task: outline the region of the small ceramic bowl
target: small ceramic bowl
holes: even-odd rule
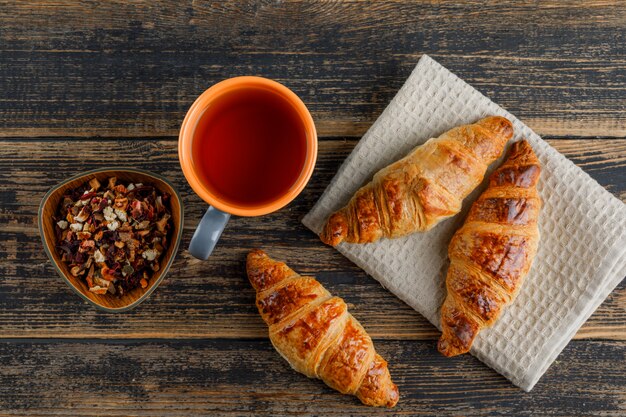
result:
[[[120,312],[127,311],[135,307],[145,300],[156,288],[163,279],[170,267],[174,259],[181,240],[183,225],[183,207],[181,198],[170,182],[159,175],[131,168],[106,168],[86,172],[70,178],[51,189],[44,197],[39,208],[38,223],[44,249],[60,276],[70,287],[76,293],[89,303],[102,310],[110,312]],[[160,269],[150,278],[147,288],[137,288],[120,297],[109,294],[101,295],[90,292],[86,283],[81,279],[71,275],[67,264],[61,261],[61,257],[56,249],[56,241],[53,217],[66,190],[77,187],[96,177],[103,185],[113,176],[117,177],[120,183],[141,183],[153,185],[162,192],[167,193],[171,196],[170,205],[173,227],[168,248],[161,260]]]

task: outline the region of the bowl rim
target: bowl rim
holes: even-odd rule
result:
[[[316,166],[318,155],[318,135],[312,115],[302,99],[292,90],[282,83],[275,80],[259,76],[244,75],[225,79],[214,84],[199,95],[188,110],[182,122],[178,137],[178,155],[181,168],[186,179],[193,191],[207,203],[222,211],[235,215],[245,217],[253,217],[269,214],[285,207],[298,197],[309,183]],[[287,191],[269,202],[250,206],[246,206],[231,202],[219,196],[205,185],[194,168],[192,153],[193,133],[204,112],[217,100],[222,96],[240,89],[259,89],[266,90],[278,95],[287,102],[292,109],[296,111],[305,131],[306,145],[306,153],[303,165],[297,178]]]
[[[123,312],[132,310],[148,298],[156,289],[167,274],[176,257],[182,238],[184,219],[184,208],[183,201],[179,193],[170,180],[158,174],[148,171],[136,168],[120,167],[114,166],[89,170],[72,176],[62,181],[48,190],[41,200],[38,211],[38,229],[44,250],[59,276],[70,288],[74,292],[91,305],[102,311],[109,312]],[[132,303],[122,307],[106,307],[95,302],[89,298],[72,283],[69,281],[59,266],[49,249],[43,231],[43,212],[45,204],[51,195],[67,183],[88,175],[109,171],[123,171],[151,176],[166,183],[174,192],[179,203],[180,207],[179,231],[174,240],[174,247],[170,258],[163,269],[158,280],[139,298]]]

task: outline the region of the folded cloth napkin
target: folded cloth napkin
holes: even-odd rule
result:
[[[493,327],[482,331],[475,340],[471,353],[526,391],[530,390],[582,325],[626,274],[626,206],[511,114],[494,103],[425,54],[395,97],[349,155],[320,199],[302,221],[308,227],[318,234],[329,215],[347,203],[355,191],[370,180],[375,172],[403,156],[416,146],[458,125],[470,123],[489,115],[501,115],[512,121],[514,126],[514,142],[527,137],[543,166],[538,189],[544,202],[539,224],[541,237],[537,256],[517,299],[506,309]],[[416,233],[404,238],[388,239],[365,245],[342,243],[336,248],[440,329],[440,307],[445,297],[445,275],[448,267],[447,246],[454,232],[460,227],[471,204],[485,187],[485,182],[465,200],[462,212],[425,233]],[[501,163],[502,159],[493,163],[487,175]]]

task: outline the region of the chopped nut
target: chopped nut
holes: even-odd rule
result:
[[[147,249],[142,253],[142,257],[147,260],[149,261],[153,261],[158,255],[158,252],[154,249]]]
[[[56,224],[58,225],[61,230],[66,230],[69,224],[66,220],[59,220]]]
[[[106,258],[105,257],[100,250],[95,250],[93,256],[94,254],[94,258],[95,262],[100,263],[101,263],[105,262]]]
[[[120,224],[117,220],[113,220],[113,221],[107,224],[107,228],[112,231],[115,231],[120,225]]]
[[[70,225],[70,230],[74,232],[78,232],[82,231],[83,225],[79,223],[74,223]]]
[[[115,213],[121,222],[127,222],[128,221],[127,214],[124,210],[115,208]]]
[[[104,208],[103,213],[105,220],[110,221],[108,222],[115,220],[117,216],[115,213],[113,208],[109,206],[108,206]]]

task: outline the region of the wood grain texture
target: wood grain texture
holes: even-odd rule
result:
[[[244,338],[267,337],[267,330],[254,307],[254,293],[245,276],[244,263],[246,252],[253,247],[262,247],[275,258],[285,260],[298,272],[315,275],[331,292],[341,296],[350,304],[350,309],[373,337],[391,339],[435,339],[439,333],[428,322],[333,249],[323,244],[298,221],[315,203],[357,141],[340,138],[321,140],[318,163],[313,178],[301,196],[286,208],[263,218],[232,218],[211,258],[205,262],[192,259],[185,250],[181,251],[163,283],[148,300],[134,311],[121,315],[99,313],[77,298],[57,276],[42,250],[36,224],[36,213],[40,200],[48,189],[60,181],[83,170],[111,165],[111,155],[115,155],[116,164],[137,167],[157,172],[171,179],[183,197],[186,216],[182,246],[186,249],[193,231],[206,206],[190,189],[183,178],[176,156],[176,140],[0,140],[0,148],[8,151],[0,153],[0,271],[0,327],[3,338],[80,338]],[[551,144],[570,158],[619,198],[626,199],[626,140],[550,140]],[[623,282],[582,328],[576,337],[626,340],[626,282]]]
[[[73,341],[55,341],[50,342],[20,341],[0,344],[0,415],[67,415],[70,409],[73,416],[115,415],[160,416],[191,415],[304,415],[362,416],[377,415],[556,415],[617,416],[625,414],[626,346],[621,342],[593,341],[571,342],[531,393],[524,393],[469,355],[452,359],[441,357],[431,341],[392,341],[374,340],[377,348],[389,361],[390,371],[400,391],[400,402],[392,411],[364,407],[353,397],[342,395],[325,386],[321,381],[310,379],[296,372],[276,353],[268,340],[131,341],[127,342]]]
[[[0,1],[0,137],[29,136],[175,136],[186,110],[200,93],[215,82],[236,75],[262,75],[281,81],[298,93],[309,106],[321,135],[361,135],[381,112],[409,74],[421,54],[427,53],[528,124],[541,135],[626,137],[626,8],[621,1],[511,2],[488,1],[450,2],[376,1],[287,1],[283,2],[193,1],[149,1],[57,2],[32,0],[20,2]]]
[[[622,282],[586,323],[533,390],[526,394],[469,355],[447,360],[435,351],[436,329],[335,250],[323,245],[299,220],[311,208],[360,137],[397,92],[421,55],[427,53],[525,122],[622,201],[626,199],[626,5],[616,0],[545,2],[470,1],[461,3],[398,0],[298,1],[115,0],[111,1],[0,1],[0,139],[0,214],[0,416],[9,415],[312,415],[589,415],[618,416],[626,414],[626,281]],[[152,170],[173,180],[185,203],[184,249],[206,206],[188,187],[178,165],[175,135],[189,106],[202,91],[217,81],[236,75],[261,75],[281,81],[301,96],[312,112],[321,139],[319,161],[312,180],[300,197],[286,208],[261,219],[233,217],[209,262],[194,260],[182,249],[164,282],[146,302],[133,311],[119,315],[102,313],[82,301],[59,279],[43,252],[35,217],[40,200],[49,188],[76,173],[113,164]],[[343,297],[354,314],[373,337],[378,351],[389,360],[391,372],[401,391],[401,401],[394,411],[373,410],[291,370],[267,340],[267,329],[254,307],[254,292],[245,278],[244,261],[248,249],[259,246],[304,274],[314,274],[332,292]]]

